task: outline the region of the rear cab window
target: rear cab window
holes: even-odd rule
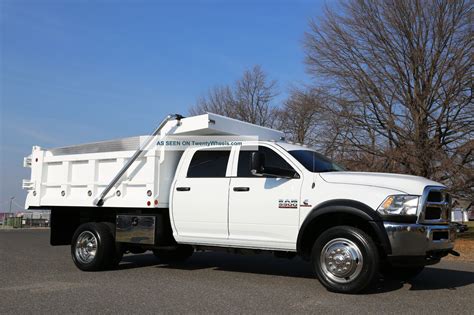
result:
[[[187,172],[187,178],[202,178],[225,177],[230,154],[230,150],[197,150],[194,154],[189,165]]]

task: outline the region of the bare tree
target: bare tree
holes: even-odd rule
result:
[[[273,100],[277,94],[276,87],[276,81],[268,79],[266,74],[258,64],[251,69],[244,72],[242,77],[232,86],[217,87],[209,91],[208,95],[198,100],[197,104],[190,109],[190,114],[201,114],[207,112],[212,112],[256,124],[264,126],[272,127],[274,123],[275,107],[271,105]]]
[[[353,155],[353,161],[362,160],[389,171],[404,172],[429,177],[448,183],[457,193],[473,194],[474,107],[472,100],[472,58],[473,46],[472,17],[473,1],[375,0],[354,0],[340,3],[337,9],[327,8],[325,18],[310,23],[310,29],[305,35],[306,61],[309,73],[325,83],[338,105],[334,110],[334,115],[350,123],[351,128],[343,139],[349,150],[360,153]]]
[[[195,106],[191,107],[190,112],[191,115],[197,115],[209,112],[225,116],[231,117],[235,117],[236,101],[235,101],[232,89],[228,86],[219,86],[215,87],[209,91],[206,97],[201,97],[197,102]]]
[[[309,144],[312,142],[310,137],[314,132],[317,125],[317,117],[321,110],[321,105],[320,100],[314,90],[310,89],[306,89],[292,88],[289,97],[284,103],[282,108],[278,112],[278,128],[284,131],[290,141]]]

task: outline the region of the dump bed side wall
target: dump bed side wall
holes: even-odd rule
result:
[[[108,152],[84,154],[60,155],[54,155],[47,150],[35,149],[31,157],[31,179],[29,184],[26,207],[89,207],[94,205],[94,201],[135,151]],[[105,199],[104,207],[125,208],[160,207],[165,209],[168,205],[169,190],[174,174],[175,168],[180,156],[179,152],[160,152],[160,150],[150,150],[135,161],[119,183],[110,192]],[[167,158],[163,157],[165,153],[168,154]],[[164,174],[159,174],[162,169]]]

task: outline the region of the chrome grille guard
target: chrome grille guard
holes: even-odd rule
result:
[[[418,206],[418,223],[427,224],[449,224],[451,217],[451,200],[449,195],[446,191],[446,188],[442,186],[426,186],[421,197],[420,202]],[[440,217],[436,219],[426,219],[426,211],[428,207],[436,208],[440,208]],[[440,194],[442,200],[438,201],[429,200],[429,196],[431,192],[436,192]]]

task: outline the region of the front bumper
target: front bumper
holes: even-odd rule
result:
[[[384,222],[384,226],[391,246],[391,256],[396,257],[427,257],[434,254],[441,257],[443,256],[453,249],[456,236],[456,229],[454,225],[430,225],[403,223]]]

